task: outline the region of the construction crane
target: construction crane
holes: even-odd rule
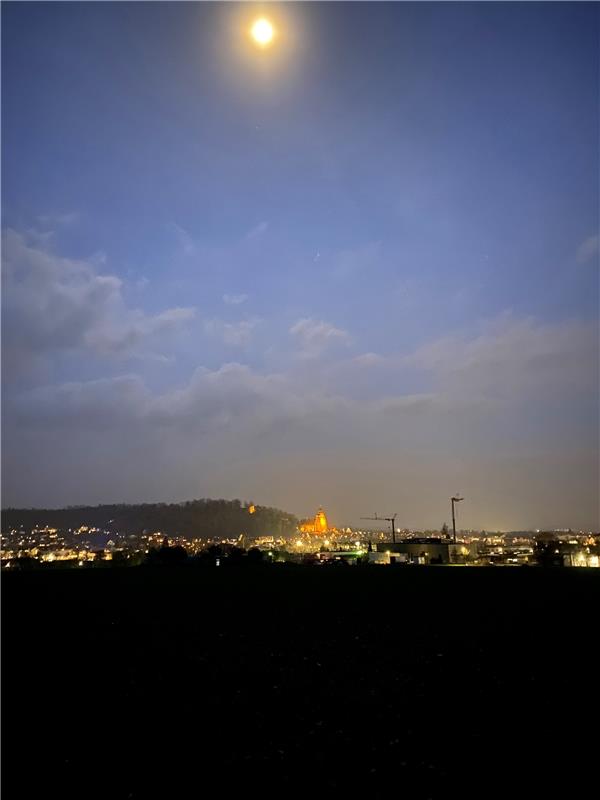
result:
[[[452,497],[451,498],[452,513],[453,535],[453,540],[456,544],[456,532],[455,509],[455,503],[462,501],[464,498],[459,496],[458,494]]]
[[[386,521],[391,523],[392,536],[392,540],[394,544],[396,543],[395,532],[395,520],[397,515],[396,513],[391,517],[385,517],[376,515],[372,517],[361,517],[361,519],[365,520]]]

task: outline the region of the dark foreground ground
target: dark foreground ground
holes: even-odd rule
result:
[[[597,786],[598,661],[597,654],[600,570],[544,570],[532,568],[303,568],[274,565],[264,567],[207,569],[179,567],[34,572],[3,575],[3,798],[41,797],[166,798],[282,796],[439,798],[469,796],[541,797],[565,781],[569,797],[592,797]]]

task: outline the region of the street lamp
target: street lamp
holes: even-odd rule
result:
[[[453,535],[453,540],[456,544],[456,532],[455,509],[455,503],[462,501],[464,498],[457,495],[452,497],[451,498],[452,513]]]

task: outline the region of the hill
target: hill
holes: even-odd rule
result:
[[[47,526],[62,529],[73,529],[83,526],[96,527],[125,534],[138,534],[145,530],[150,532],[160,531],[169,536],[182,536],[190,538],[235,537],[245,534],[251,537],[260,535],[293,536],[298,521],[295,516],[275,508],[256,506],[254,513],[250,513],[249,505],[237,500],[222,500],[200,499],[176,504],[124,504],[70,507],[61,509],[6,509],[2,511],[2,529],[6,530],[22,527],[27,530]]]

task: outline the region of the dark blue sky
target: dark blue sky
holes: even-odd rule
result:
[[[372,509],[398,511],[410,525],[440,525],[447,514],[445,498],[458,488],[472,499],[461,511],[473,526],[598,525],[598,170],[599,7],[591,3],[203,4],[183,3],[4,3],[2,9],[2,196],[4,240],[4,505],[188,498],[201,495],[250,497],[308,514],[322,502],[340,524]],[[272,17],[279,35],[271,48],[259,52],[248,41],[247,28],[260,13]],[[123,451],[123,446],[141,459],[134,469]]]

